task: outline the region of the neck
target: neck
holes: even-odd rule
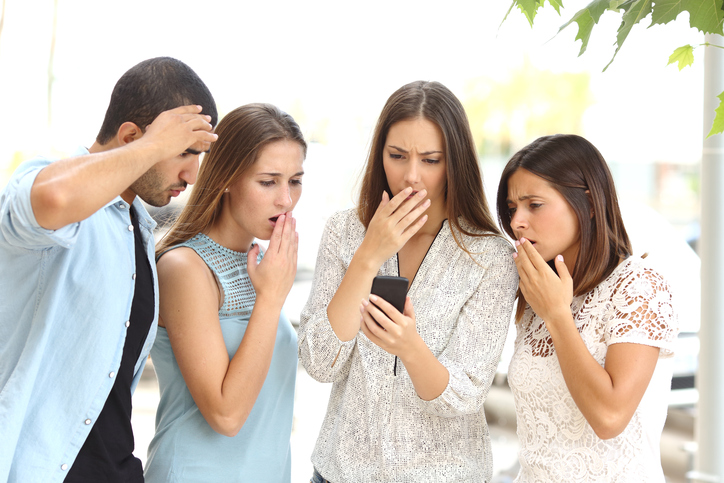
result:
[[[254,240],[254,236],[242,230],[234,224],[224,223],[224,216],[214,224],[204,233],[217,243],[231,250],[244,253],[248,252]]]

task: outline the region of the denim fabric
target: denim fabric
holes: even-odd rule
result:
[[[317,471],[318,470],[314,469],[312,478],[310,479],[310,483],[331,483],[320,475]]]
[[[0,337],[0,482],[62,482],[108,397],[121,361],[135,284],[134,239],[128,204],[118,197],[87,219],[56,230],[45,230],[37,224],[30,202],[30,190],[39,171],[51,162],[46,159],[36,159],[20,165],[0,197]],[[158,293],[154,259],[153,221],[137,198],[134,202],[146,250],[153,272],[156,313],[141,354],[135,365],[132,389],[136,386],[156,334]],[[76,154],[88,154],[84,149]]]

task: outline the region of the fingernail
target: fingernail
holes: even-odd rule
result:
[[[376,298],[378,297],[372,294],[370,294],[369,298],[371,302],[376,302],[378,298]]]
[[[520,243],[521,241],[521,245],[522,244],[526,242],[526,239],[525,238],[521,238]]]
[[[412,188],[410,187],[406,187],[404,191],[407,195],[408,194],[412,192]]]
[[[559,255],[556,257],[558,261],[563,262],[564,260],[563,256],[561,255]]]
[[[367,301],[363,299],[362,301],[362,305],[366,307],[369,303],[368,301],[367,303]]]
[[[515,251],[512,255],[515,260],[518,256],[518,253],[516,252]]]
[[[520,241],[518,240],[515,241],[515,245],[516,247],[520,246]]]
[[[425,196],[427,192],[427,191],[423,189],[423,190],[418,191],[416,195],[421,198]]]

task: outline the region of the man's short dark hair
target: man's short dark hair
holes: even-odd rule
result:
[[[205,114],[212,117],[211,123],[214,127],[217,122],[216,104],[208,88],[193,70],[183,62],[169,57],[159,57],[143,61],[130,69],[119,79],[114,88],[102,126],[96,139],[99,144],[104,145],[113,139],[123,122],[133,122],[143,131],[162,112],[185,105],[201,105]]]

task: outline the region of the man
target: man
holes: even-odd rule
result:
[[[187,65],[170,57],[143,61],[124,74],[115,86],[102,127],[92,148],[80,150],[77,156],[53,162],[38,158],[20,165],[0,197],[0,427],[0,482],[143,482],[142,464],[132,453],[134,445],[131,424],[131,394],[138,381],[156,333],[158,308],[153,233],[154,223],[138,198],[154,206],[163,206],[196,180],[200,153],[206,151],[216,138],[212,131],[217,119],[215,101],[205,85]]]

